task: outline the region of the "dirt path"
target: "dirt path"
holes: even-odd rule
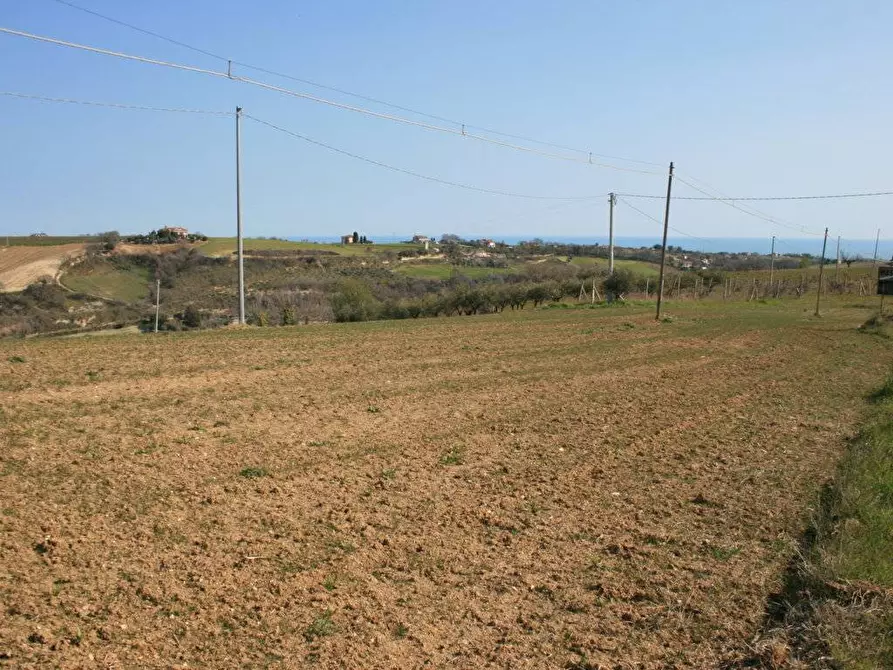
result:
[[[884,376],[893,357],[887,342],[856,332],[865,310],[830,311],[821,321],[809,320],[795,302],[788,307],[679,307],[676,322],[659,324],[632,309],[529,312],[488,317],[94,339],[0,343],[0,488],[4,492],[0,552],[0,650],[17,667],[102,667],[537,668],[710,668],[735,657],[760,626],[766,596],[777,587],[810,503],[858,420],[864,392]]]

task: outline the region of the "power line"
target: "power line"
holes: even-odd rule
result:
[[[0,27],[0,32],[43,42],[109,56],[233,80],[299,98],[374,117],[424,129],[463,137],[494,145],[555,159],[584,164],[621,171],[643,174],[660,174],[655,171],[620,166],[591,160],[596,153],[573,149],[574,152],[587,154],[587,158],[564,155],[515,144],[477,134],[467,132],[469,126],[452,121],[447,121],[461,126],[461,128],[449,128],[363,108],[280,87],[269,83],[232,74],[230,64],[235,62],[213,53],[198,49],[145,30],[114,20],[126,26],[227,62],[227,72],[223,72],[156,59],[128,54]],[[277,76],[285,76],[297,80],[296,78],[276,73]],[[263,69],[250,66],[254,69]]]
[[[618,194],[615,194],[618,200],[643,216],[662,226],[663,222],[645,212],[626,200]],[[699,240],[706,243],[710,243],[711,240],[690,234],[672,226],[667,226],[672,230],[678,234],[695,239]]]
[[[341,149],[310,138],[282,127],[250,115],[243,113],[243,117],[265,126],[309,143],[339,154],[376,166],[410,176],[445,185],[488,194],[528,199],[543,200],[581,201],[599,199],[606,196],[602,195],[576,196],[551,196],[524,194],[479,187],[431,176],[394,166]]]
[[[58,3],[105,20],[142,33],[168,42],[204,55],[224,61],[229,60],[224,57],[163,35],[114,18],[64,0],[54,0]]]
[[[80,6],[66,0],[53,0],[58,3],[105,20],[207,56],[248,69],[283,78],[341,94],[431,119],[491,134],[559,149],[580,153],[589,157],[594,156],[603,158],[659,167],[661,164],[593,152],[586,150],[486,128],[485,127],[468,124],[446,117],[423,112],[415,109],[317,82],[237,60],[230,59],[219,54],[202,49],[189,44]]]
[[[813,235],[819,235],[804,227],[778,220],[754,208],[746,208],[741,206],[730,200],[722,194],[718,197],[713,195],[706,190],[695,185],[681,177],[676,177],[679,181],[693,189],[705,195],[710,199],[727,205],[739,211],[767,222],[803,233]]]
[[[672,196],[673,200],[710,201],[721,200],[734,202],[749,201],[792,201],[873,197],[889,196],[893,195],[893,191],[877,191],[875,192],[867,192],[836,194],[800,196],[770,196],[748,197],[723,197],[701,196]],[[665,199],[663,195],[617,193],[617,195],[629,198],[646,199]]]
[[[178,113],[180,113],[220,116],[232,116],[232,112],[196,109],[170,108],[147,106],[95,101],[89,101],[76,99],[48,97],[9,91],[0,91],[0,95],[24,99],[48,102],[74,104],[130,110]]]

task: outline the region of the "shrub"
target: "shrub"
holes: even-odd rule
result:
[[[22,292],[24,296],[31,299],[41,307],[46,308],[61,308],[65,306],[65,291],[48,277],[44,277],[37,282],[30,285]]]
[[[614,273],[606,278],[603,283],[604,290],[608,296],[608,301],[612,300],[616,296],[628,293],[634,290],[637,284],[637,276],[630,270],[626,268],[617,268]]]
[[[296,310],[292,307],[283,308],[281,315],[281,321],[282,325],[294,325],[298,324]]]
[[[199,328],[202,324],[202,318],[198,308],[194,305],[190,304],[184,311],[181,319],[185,327],[190,328]]]
[[[381,304],[376,300],[367,284],[359,280],[353,279],[346,279],[340,283],[338,291],[331,297],[331,305],[336,321],[343,322],[363,321],[373,319],[377,316]]]

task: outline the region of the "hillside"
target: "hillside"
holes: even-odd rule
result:
[[[245,240],[246,318],[251,324],[270,326],[304,323],[483,314],[553,304],[579,305],[611,299],[652,300],[657,289],[659,251],[651,247],[616,249],[615,275],[609,279],[606,247],[532,241],[512,246],[481,240],[447,240],[427,249],[421,244],[326,244],[250,238]],[[160,329],[226,326],[237,317],[235,238],[203,238],[195,243],[138,243],[159,238],[156,232],[107,244],[101,236],[88,245],[60,244],[68,238],[20,238],[0,253],[10,297],[0,302],[0,333],[25,334],[67,329],[78,323],[93,327],[132,325],[154,328],[156,279],[160,279]],[[808,257],[776,258],[774,273],[766,269],[770,259],[750,254],[696,254],[672,247],[668,256],[665,298],[677,300],[752,300],[791,297],[801,298],[817,289],[818,269]],[[852,267],[828,268],[822,281],[826,294],[872,295],[877,270],[869,263],[855,263]],[[63,301],[54,296],[48,305],[40,302],[41,290],[22,300],[16,294],[45,275],[70,291]],[[85,257],[59,269],[71,249]],[[41,246],[22,246],[29,239]]]

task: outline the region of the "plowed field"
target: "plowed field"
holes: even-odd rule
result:
[[[0,600],[0,654],[12,667],[205,668],[710,668],[741,655],[759,627],[816,496],[861,417],[865,393],[882,380],[893,358],[888,341],[856,331],[867,309],[831,308],[820,321],[807,316],[808,304],[672,308],[676,320],[660,324],[638,309],[524,311],[495,316],[70,340],[0,342]]]
[[[61,265],[66,259],[83,253],[84,244],[68,244],[53,246],[13,246],[0,248],[0,290],[7,291],[19,291],[44,276],[55,277]]]

